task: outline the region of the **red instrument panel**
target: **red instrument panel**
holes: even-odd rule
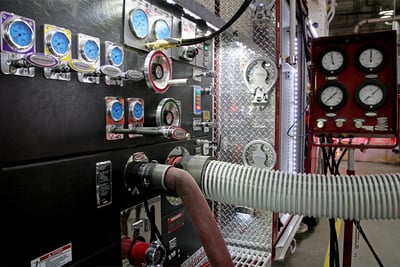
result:
[[[398,136],[398,107],[397,72],[396,31],[383,31],[379,32],[349,35],[322,37],[313,40],[312,45],[311,85],[310,102],[310,131],[315,136],[346,137],[393,137]]]

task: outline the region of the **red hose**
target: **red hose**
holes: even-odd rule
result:
[[[172,167],[166,171],[164,182],[166,187],[171,190],[174,190],[182,200],[184,206],[191,218],[209,261],[212,267],[226,267],[233,266],[233,262],[224,240],[220,232],[215,219],[210,209],[206,200],[199,187],[191,175],[183,169]]]

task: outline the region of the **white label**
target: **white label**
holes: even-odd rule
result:
[[[53,251],[43,255],[31,261],[31,267],[51,267],[49,266],[55,267],[62,266],[72,261],[72,244],[70,243],[68,244],[63,246]]]

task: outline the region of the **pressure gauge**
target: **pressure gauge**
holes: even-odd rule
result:
[[[84,59],[89,62],[93,62],[97,60],[99,56],[99,47],[97,43],[93,40],[89,39],[90,40],[86,40],[83,44],[83,46],[81,50],[81,54]]]
[[[388,94],[386,86],[381,82],[377,80],[373,79],[371,80],[367,80],[362,83],[357,87],[356,92],[355,98],[357,103],[363,108],[369,110],[375,110],[383,106],[388,98]]]
[[[129,25],[132,32],[137,38],[142,39],[146,37],[148,35],[149,31],[149,21],[148,16],[144,10],[137,8],[139,9],[134,9],[130,12],[129,21]]]
[[[114,46],[114,45],[110,47],[107,57],[108,57],[108,59],[109,63],[117,67],[122,65],[124,57],[124,54],[122,48],[118,46]]]
[[[46,44],[49,50],[54,56],[59,57],[64,57],[69,52],[70,48],[70,38],[63,31],[59,30],[54,30],[48,34],[46,40]]]
[[[112,100],[109,104],[108,107],[108,111],[109,115],[112,120],[112,121],[117,122],[121,120],[123,118],[124,114],[124,110],[123,105],[120,101],[116,100]]]
[[[33,46],[34,42],[34,32],[33,28],[29,24],[29,23],[21,19],[14,19],[8,23],[5,29],[5,38],[11,47],[18,52],[24,52],[28,50]]]
[[[132,116],[135,120],[139,120],[143,118],[144,114],[143,105],[139,101],[135,101],[131,106],[131,110]]]
[[[164,40],[170,38],[171,36],[170,26],[168,24],[164,19],[158,19],[154,24],[154,34],[156,39],[159,40]]]
[[[317,64],[321,72],[327,75],[336,75],[340,73],[346,67],[347,63],[347,58],[345,53],[343,49],[337,48],[329,48],[321,53],[318,58]]]
[[[263,88],[266,92],[273,87],[277,79],[278,73],[275,63],[271,59],[263,57],[259,57],[261,58],[256,58],[248,62],[245,67],[244,72],[244,78],[246,85],[253,94],[256,88]]]
[[[385,56],[385,51],[382,47],[375,45],[369,45],[363,47],[357,52],[356,57],[356,64],[361,70],[366,72],[373,73],[379,71],[384,66],[385,62],[386,54]]]
[[[341,84],[337,82],[336,82],[331,81],[326,83],[320,87],[317,93],[317,101],[320,107],[328,111],[335,111],[342,107],[345,103],[347,99],[347,95],[345,87]]]

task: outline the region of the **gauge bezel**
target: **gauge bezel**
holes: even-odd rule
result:
[[[110,47],[106,50],[108,50],[107,55],[107,59],[110,64],[114,66],[119,67],[123,64],[124,60],[124,53],[123,48],[117,45],[110,45]],[[117,63],[114,61],[112,53],[113,53],[114,49],[118,49],[121,53],[121,62],[119,63]]]
[[[119,101],[115,99],[113,100],[111,100],[108,105],[108,111],[107,109],[110,119],[114,122],[118,122],[122,120],[124,116],[124,104]],[[113,106],[117,104],[121,106],[121,113],[119,117],[115,117],[113,111]]]
[[[355,64],[357,68],[366,73],[375,73],[381,70],[386,65],[387,61],[387,53],[385,49],[381,46],[377,44],[367,44],[358,49],[356,53],[355,60]],[[360,61],[360,56],[364,51],[369,49],[375,49],[379,51],[382,55],[382,59],[381,63],[377,66],[372,68],[364,66]]]
[[[20,18],[14,18],[7,23],[5,27],[5,31],[4,36],[7,42],[11,47],[13,49],[17,52],[25,52],[29,50],[33,47],[35,40],[35,32],[33,28],[28,22]],[[21,22],[26,25],[29,29],[31,33],[31,39],[28,45],[21,45],[15,42],[11,36],[10,31],[13,24],[18,22]]]
[[[387,102],[388,98],[388,91],[386,86],[380,81],[376,79],[367,79],[357,86],[355,93],[355,99],[357,104],[364,109],[369,111],[373,111],[378,109],[382,107]],[[377,103],[373,105],[369,104],[367,104],[361,99],[360,94],[361,90],[366,86],[368,86],[369,85],[374,85],[380,88],[382,91],[383,96],[381,100]]]
[[[317,102],[319,106],[323,109],[327,111],[332,112],[336,111],[341,108],[346,104],[347,100],[347,91],[346,87],[342,84],[338,82],[334,81],[328,81],[318,88],[316,98],[317,96]],[[343,96],[342,100],[336,105],[334,106],[326,105],[321,99],[321,97],[322,93],[329,87],[336,87],[342,92]]]
[[[320,71],[324,74],[328,76],[335,76],[339,74],[347,67],[348,63],[348,58],[346,53],[344,49],[334,46],[336,47],[330,47],[324,50],[318,55],[317,62],[318,67]],[[334,51],[335,51],[341,54],[343,58],[343,62],[340,67],[335,70],[330,70],[324,67],[322,63],[322,60],[325,55]]]
[[[83,41],[81,46],[80,51],[82,58],[88,62],[92,63],[98,61],[98,60],[100,56],[100,46],[96,40],[94,39],[88,38]],[[92,58],[88,55],[87,54],[85,50],[86,46],[89,42],[93,42],[96,45],[97,49],[97,54],[96,58]]]
[[[70,53],[71,43],[71,38],[69,38],[67,34],[62,30],[58,29],[52,29],[46,36],[46,45],[50,52],[55,56],[60,58],[64,57],[68,54]],[[65,53],[61,53],[57,52],[52,43],[52,39],[56,33],[60,33],[64,35],[68,41],[68,45],[67,49]]]
[[[129,26],[132,33],[139,39],[143,39],[147,37],[150,31],[150,21],[148,16],[145,10],[141,8],[134,8],[136,9],[132,9],[129,14]],[[136,12],[143,12],[145,15],[147,23],[147,27],[146,31],[147,32],[142,34],[138,32],[137,28],[134,24],[133,17]]]
[[[164,19],[160,18],[162,19],[158,19],[154,22],[153,27],[154,38],[157,40],[165,40],[165,38],[163,39],[159,37],[160,30],[158,28],[161,23],[164,24],[160,27],[167,27],[167,28],[169,32],[169,36],[166,38],[170,38],[171,36],[171,27],[168,22]]]
[[[137,121],[141,120],[144,116],[144,108],[143,104],[139,101],[133,101],[131,104],[130,109],[131,115],[134,120]],[[137,115],[135,111],[135,107],[138,107],[136,106],[140,106],[141,110],[141,112],[140,116],[135,116]]]

